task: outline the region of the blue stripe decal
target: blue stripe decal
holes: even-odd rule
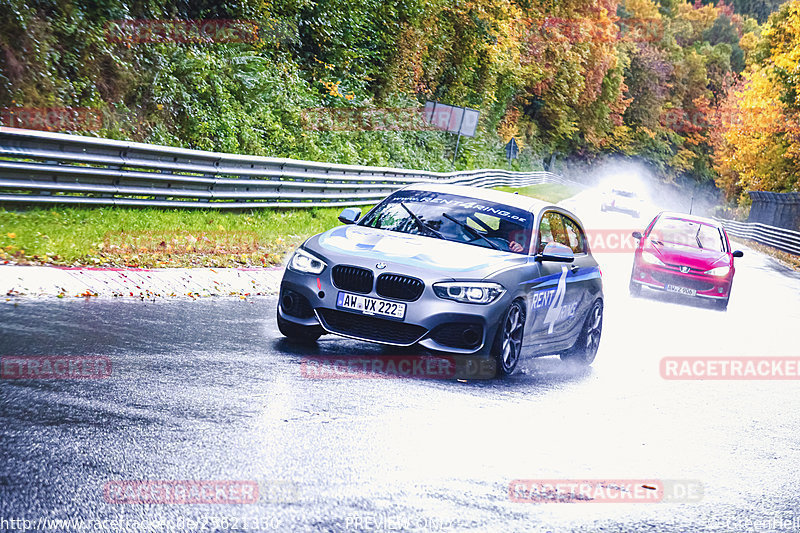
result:
[[[562,273],[558,273],[538,278],[522,281],[519,283],[520,285],[531,284],[536,284],[542,286],[556,285]]]
[[[572,281],[585,281],[585,280],[601,278],[600,270],[599,267],[595,267],[588,269],[579,269],[577,274],[572,277]],[[587,272],[581,273],[584,270]]]
[[[601,277],[601,275],[599,267],[583,267],[585,268],[579,268],[578,272],[567,278],[569,282],[576,282],[599,278]],[[537,288],[545,288],[551,286],[556,286],[561,275],[560,271],[559,273],[523,281],[519,283],[520,285],[531,284],[536,284]]]

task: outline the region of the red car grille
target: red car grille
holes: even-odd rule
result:
[[[666,284],[693,289],[697,291],[706,291],[714,289],[714,284],[709,282],[677,274],[656,271],[651,273],[652,277],[661,283]]]

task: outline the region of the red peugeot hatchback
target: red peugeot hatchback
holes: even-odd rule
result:
[[[678,213],[662,212],[652,220],[643,235],[639,232],[633,232],[633,236],[639,241],[635,253],[629,287],[632,295],[637,297],[641,292],[642,287],[710,299],[721,309],[727,309],[735,269],[733,259],[744,256],[742,251],[731,251],[728,235],[722,225],[711,219]]]

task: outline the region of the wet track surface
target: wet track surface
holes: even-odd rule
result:
[[[203,528],[177,527],[178,531],[357,531],[362,530],[589,531],[791,531],[800,529],[800,422],[800,388],[797,381],[668,381],[659,374],[660,359],[672,356],[799,356],[800,276],[747,249],[738,264],[733,296],[727,313],[681,299],[632,298],[627,295],[630,254],[601,254],[606,304],[603,337],[595,365],[587,369],[572,368],[553,356],[529,361],[510,379],[468,382],[409,379],[310,379],[301,372],[302,358],[309,355],[379,355],[388,353],[373,345],[327,336],[309,348],[282,340],[274,322],[275,299],[173,301],[21,300],[0,305],[0,355],[106,355],[113,364],[110,378],[99,380],[0,380],[0,518],[150,519],[155,530],[167,531],[189,518],[203,521]],[[687,503],[517,503],[509,500],[509,482],[516,479],[655,479],[701,482],[703,499]],[[259,501],[243,505],[107,504],[102,487],[114,480],[247,480],[259,483]],[[262,522],[216,523],[214,517],[259,518]],[[610,228],[631,220],[606,218]]]

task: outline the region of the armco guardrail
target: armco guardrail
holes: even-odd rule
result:
[[[407,184],[426,181],[487,187],[500,186],[519,187],[543,183],[579,184],[548,172],[516,172],[500,170],[483,170],[443,173],[377,167],[353,166],[275,158],[236,155],[13,128],[0,128],[0,201],[31,204],[63,204],[176,207],[225,208],[342,206],[374,204],[391,192]]]
[[[800,255],[800,232],[785,229],[758,223],[749,223],[720,219],[715,219],[722,223],[729,235],[754,241],[777,249],[785,252]]]

